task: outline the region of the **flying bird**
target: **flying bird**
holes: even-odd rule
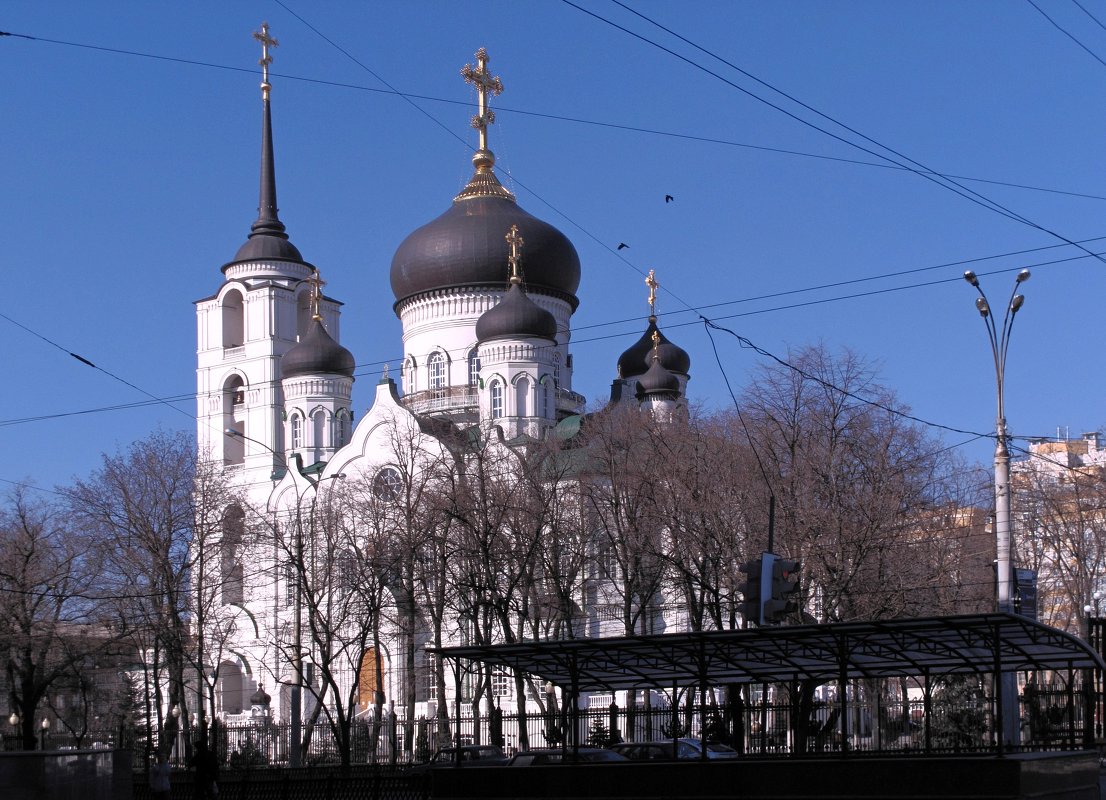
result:
[[[621,250],[629,247],[630,246],[625,243],[621,243],[617,246],[616,250]]]
[[[665,202],[667,203],[671,202],[675,199],[672,195],[666,194],[665,197]]]

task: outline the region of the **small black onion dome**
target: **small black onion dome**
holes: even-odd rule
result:
[[[518,283],[512,283],[502,300],[496,305],[481,315],[477,321],[475,330],[478,343],[500,338],[523,338],[534,337],[555,341],[557,326],[554,316],[548,311],[540,307],[527,296]]]
[[[680,384],[678,377],[664,367],[658,357],[653,359],[649,369],[638,380],[639,385],[637,395],[639,399],[653,395],[679,396]]]
[[[473,176],[494,181],[498,190],[469,194],[473,185],[459,196],[445,213],[414,231],[401,243],[392,260],[390,272],[391,287],[397,303],[410,297],[435,290],[466,287],[502,287],[504,267],[508,262],[509,248],[503,234],[516,224],[526,243],[525,279],[528,290],[563,295],[575,308],[578,303],[575,294],[579,286],[581,273],[579,257],[571,242],[563,233],[519,207],[510,193],[500,187],[491,172]]]
[[[355,360],[351,352],[336,342],[326,331],[320,319],[316,317],[312,320],[307,332],[298,343],[286,352],[281,359],[281,371],[283,379],[308,374],[338,374],[352,377],[355,367]]]
[[[259,683],[257,690],[249,699],[252,706],[266,706],[270,705],[271,699],[270,695],[264,691]]]
[[[690,358],[686,351],[669,341],[657,326],[655,317],[650,317],[649,325],[640,339],[620,356],[617,363],[619,377],[628,378],[643,374],[651,364],[653,347],[652,337],[655,332],[659,334],[660,340],[658,351],[660,363],[667,371],[688,377],[690,370]]]

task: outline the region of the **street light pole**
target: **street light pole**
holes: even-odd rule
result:
[[[979,295],[974,303],[985,324],[993,356],[997,388],[996,444],[994,460],[996,560],[997,574],[997,611],[1004,613],[1014,613],[1013,592],[1012,525],[1010,478],[1010,457],[1007,440],[1004,400],[1006,360],[1014,319],[1025,298],[1017,293],[1018,286],[1030,277],[1030,270],[1024,269],[1018,273],[1002,322],[1001,329],[997,327],[988,301],[975,273],[969,270],[964,273],[964,279],[976,289]],[[1001,674],[1002,690],[1002,734],[1005,744],[1015,744],[1019,736],[1019,713],[1015,675],[1009,671]]]

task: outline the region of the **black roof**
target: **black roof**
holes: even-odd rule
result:
[[[1029,669],[1106,668],[1101,658],[1080,638],[1013,614],[987,614],[641,636],[562,640],[432,649],[446,658],[495,663],[561,686],[590,691],[712,683],[780,682],[809,679],[825,682],[839,679],[971,673],[991,673]]]
[[[281,377],[286,378],[310,374],[338,374],[351,377],[355,369],[355,360],[350,351],[336,342],[325,329],[320,319],[316,317],[310,323],[307,331],[300,341],[285,353],[281,359]]]
[[[477,322],[475,330],[477,341],[482,342],[500,338],[526,338],[535,337],[555,341],[557,329],[556,321],[552,314],[534,303],[517,284],[512,284],[500,302],[481,315]]]
[[[468,287],[501,289],[505,283],[509,252],[505,237],[514,224],[525,239],[524,279],[528,290],[563,297],[575,307],[581,272],[578,254],[569,239],[557,229],[520,208],[512,197],[494,196],[461,196],[439,217],[410,234],[400,245],[392,260],[390,275],[392,289],[397,303],[409,297],[437,290]]]

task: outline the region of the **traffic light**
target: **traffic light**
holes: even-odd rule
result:
[[[766,576],[769,587],[768,596],[763,604],[762,613],[765,624],[778,622],[788,615],[799,610],[799,604],[793,596],[799,589],[798,571],[802,565],[799,561],[772,556],[770,577]]]
[[[743,618],[748,622],[754,622],[759,625],[763,624],[763,604],[766,597],[766,585],[763,581],[763,557],[739,564],[739,571],[747,575],[745,582],[739,587],[744,599],[740,607]]]

